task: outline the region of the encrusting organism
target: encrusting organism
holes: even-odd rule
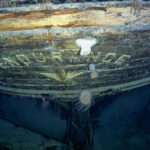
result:
[[[81,39],[77,39],[76,42],[77,46],[81,48],[80,55],[83,56],[88,56],[91,52],[91,48],[97,43],[97,39],[89,37],[88,37]]]

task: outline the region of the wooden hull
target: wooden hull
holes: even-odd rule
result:
[[[130,13],[130,8],[129,3],[87,3],[82,4],[47,5],[38,5],[29,7],[11,8],[0,9],[0,90],[4,92],[19,95],[36,97],[69,98],[79,97],[82,91],[87,90],[91,92],[93,96],[100,96],[104,95],[132,89],[138,87],[150,84],[150,22],[149,3],[147,2],[144,6],[139,17],[137,17]],[[92,47],[91,53],[87,56],[80,56],[80,50],[75,41],[87,37],[91,37],[97,39],[96,45]],[[94,71],[90,70],[89,67],[91,64],[95,67]],[[97,73],[96,77],[92,76],[93,71]]]

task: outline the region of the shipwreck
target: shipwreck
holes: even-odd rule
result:
[[[129,2],[94,2],[92,3],[75,3],[53,4],[37,4],[18,7],[0,8],[0,88],[1,92],[17,95],[36,97],[41,97],[66,98],[64,99],[79,97],[83,91],[89,91],[94,96],[99,96],[112,94],[150,84],[150,2],[143,2],[143,5],[138,15],[131,11],[131,6]]]
[[[72,3],[55,4],[49,3],[35,3],[40,0],[33,0],[34,4],[25,5],[18,3],[18,0],[6,0],[12,2],[5,6],[0,4],[5,8],[0,8],[0,104],[0,118],[13,122],[18,126],[21,126],[37,132],[49,138],[54,139],[46,149],[87,150],[98,150],[101,148],[94,145],[95,140],[100,143],[97,135],[102,133],[101,114],[103,108],[115,100],[115,96],[119,97],[117,101],[124,101],[126,107],[120,107],[124,103],[120,103],[117,107],[120,113],[122,108],[127,109],[130,101],[132,106],[126,110],[127,116],[133,113],[127,113],[131,111],[141,117],[139,109],[143,109],[148,107],[150,76],[150,1],[142,2],[141,0],[135,0],[131,3],[127,2],[94,2]],[[137,109],[133,109],[134,102],[136,107],[139,105],[144,105]],[[113,116],[109,115],[107,125]],[[128,132],[130,126],[127,126],[127,130],[124,130],[124,133]],[[119,95],[116,94],[124,91],[128,91]],[[131,89],[140,88],[133,92]],[[97,105],[92,105],[95,101]],[[114,120],[119,122],[119,118]],[[32,2],[28,0],[22,0],[24,1]],[[59,142],[53,142],[57,139]],[[147,85],[148,88],[142,87]],[[58,143],[61,141],[63,144]]]

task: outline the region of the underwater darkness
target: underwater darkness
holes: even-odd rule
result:
[[[150,150],[150,86],[147,86],[121,93],[111,96],[107,96],[103,98],[97,98],[95,104],[91,107],[89,111],[84,112],[80,112],[74,108],[70,103],[65,105],[62,103],[46,100],[44,102],[40,99],[31,98],[15,96],[0,93],[0,119],[0,142],[0,150],[81,150],[129,150]]]

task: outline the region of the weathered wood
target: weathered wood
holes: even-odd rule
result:
[[[130,13],[130,8],[129,3],[123,2],[119,2],[111,3],[92,3],[74,4],[52,5],[39,5],[24,7],[10,8],[0,9],[0,89],[1,91],[13,94],[40,97],[50,96],[68,98],[79,97],[83,90],[90,90],[93,96],[100,95],[100,96],[130,89],[149,84],[150,82],[150,53],[149,49],[150,29],[149,2],[145,2],[140,16],[137,17]],[[84,57],[80,55],[80,49],[77,45],[75,40],[87,37],[94,37],[97,41],[96,45],[92,47],[91,52],[88,56]],[[98,75],[96,78],[92,77],[93,70],[88,69],[92,63],[95,67],[95,71]]]
[[[143,25],[141,26],[133,24],[133,25],[124,26],[120,26],[100,27],[94,27],[74,28],[75,29],[69,28],[56,28],[46,29],[28,30],[22,31],[2,32],[0,34],[0,46],[1,48],[6,47],[8,50],[8,42],[10,48],[15,46],[19,49],[28,48],[43,48],[47,49],[49,47],[56,46],[51,44],[52,41],[53,43],[53,44],[62,45],[72,48],[77,47],[75,43],[75,39],[80,38],[87,37],[85,36],[99,37],[100,43],[101,44],[111,41],[114,39],[124,40],[128,40],[130,39],[133,43],[138,37],[139,41],[136,43],[139,44],[139,42],[143,42],[144,39],[148,40],[146,36],[149,36],[150,27],[148,23],[148,25]],[[145,32],[145,34],[140,34],[141,32]],[[140,41],[139,37],[140,35],[142,40]],[[51,39],[48,39],[50,35]],[[117,41],[112,41],[114,42],[118,42],[118,40]],[[62,38],[63,40],[65,42],[62,42]],[[53,41],[55,41],[57,42],[53,42]]]
[[[122,25],[129,24],[132,22],[136,22],[137,18],[130,13],[130,7],[121,7],[121,3],[117,5],[117,4],[112,5],[108,6],[100,4],[91,4],[85,3],[81,5],[80,4],[76,4],[76,8],[75,6],[73,9],[71,5],[63,5],[66,7],[64,8],[59,9],[59,6],[47,5],[40,9],[40,6],[32,10],[25,7],[14,10],[15,9],[0,9],[0,12],[4,12],[0,14],[0,31],[20,30],[31,29],[43,28],[56,27],[72,27],[101,26]],[[150,13],[148,7],[146,7],[149,3],[142,9],[141,13],[140,18],[138,18],[142,23],[150,23]]]

